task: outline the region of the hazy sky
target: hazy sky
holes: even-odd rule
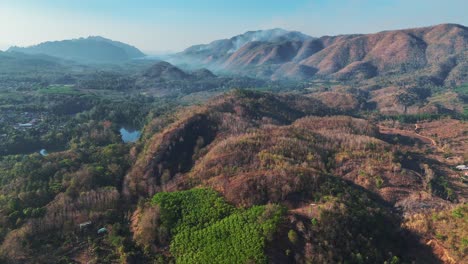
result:
[[[215,39],[226,38],[251,30],[274,28],[279,27],[292,30],[298,30],[310,35],[315,36],[355,33],[370,33],[384,30],[433,25],[443,23],[456,23],[468,26],[468,0],[234,0],[230,1],[214,0],[0,0],[0,49],[3,50],[12,45],[22,46],[35,44],[49,40],[57,40],[98,35],[132,44],[146,52],[177,51],[194,44],[207,43]]]

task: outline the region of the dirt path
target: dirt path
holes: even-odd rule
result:
[[[397,134],[408,137],[415,138],[416,138],[427,144],[429,144],[437,148],[437,144],[435,140],[429,137],[425,136],[423,136],[417,133],[412,131],[404,130],[393,128],[386,127],[379,125],[378,124],[379,130],[379,132],[383,134]],[[416,128],[418,128],[417,125]]]
[[[300,215],[302,216],[310,219],[316,217],[314,218],[318,218],[320,214],[319,204],[317,203],[305,203],[301,205],[300,205],[297,207],[289,210],[290,215],[291,214]]]

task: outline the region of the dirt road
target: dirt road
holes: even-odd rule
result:
[[[429,144],[437,148],[437,144],[435,140],[429,137],[423,136],[412,131],[404,130],[393,128],[386,127],[379,125],[379,130],[381,134],[395,135],[396,134],[408,137],[415,138],[416,138],[427,144]]]

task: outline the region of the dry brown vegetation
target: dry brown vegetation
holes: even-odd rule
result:
[[[436,85],[459,85],[466,82],[467,52],[468,35],[466,26],[453,24],[443,24],[429,27],[387,31],[371,34],[363,34],[335,36],[325,36],[320,38],[301,41],[294,39],[289,41],[267,42],[256,41],[247,43],[239,49],[231,54],[225,46],[221,45],[197,53],[190,49],[178,55],[183,60],[184,56],[204,64],[222,65],[225,70],[257,77],[277,79],[285,78],[303,80],[318,76],[343,80],[364,80],[382,76],[391,76],[397,74],[410,74],[400,80],[423,80]]]
[[[360,102],[359,102],[358,98],[350,93],[330,92],[324,92],[322,93],[315,93],[310,95],[311,97],[316,98],[328,106],[335,109],[339,109],[343,111],[348,111],[359,110],[360,106]]]
[[[178,113],[178,120],[160,133],[155,134],[148,144],[130,173],[126,176],[129,194],[148,197],[159,190],[172,189],[183,186],[188,187],[201,184],[210,186],[224,193],[231,202],[244,205],[283,201],[317,184],[320,177],[329,173],[353,182],[381,195],[384,200],[393,203],[403,200],[415,192],[430,191],[429,182],[434,179],[420,172],[426,160],[419,158],[411,162],[411,149],[396,146],[383,140],[378,127],[366,120],[344,116],[299,118],[309,113],[321,114],[323,110],[316,109],[316,102],[303,97],[276,97],[266,94],[254,94],[247,96],[233,94],[215,100],[206,106],[193,108]],[[253,111],[252,107],[263,107]]]
[[[19,261],[25,261],[32,255],[27,240],[30,237],[39,237],[53,231],[62,234],[79,231],[78,224],[87,221],[91,221],[94,223],[100,223],[106,214],[115,210],[119,197],[118,191],[114,188],[104,188],[81,193],[75,199],[64,193],[57,195],[54,200],[46,206],[46,212],[45,216],[39,218],[31,219],[20,228],[12,231],[7,235],[0,248],[0,253],[12,260]]]
[[[177,114],[174,122],[148,140],[145,148],[130,172],[125,178],[124,191],[125,195],[149,197],[157,191],[170,186],[166,185],[175,177],[190,170],[196,158],[200,156],[204,147],[213,142],[217,142],[231,135],[237,135],[252,131],[264,126],[289,123],[308,114],[325,114],[331,110],[312,98],[298,98],[286,95],[282,96],[274,96],[270,94],[258,94],[244,91],[240,91],[225,97],[221,97],[214,100],[206,106],[189,108],[181,111]],[[159,124],[156,120],[153,124]]]
[[[343,245],[335,245],[335,249],[328,248],[321,239],[337,240],[339,236],[334,230],[313,222],[337,220],[336,226],[358,224],[348,218],[356,205],[348,204],[339,198],[333,198],[334,190],[343,190],[340,184],[330,179],[340,179],[352,185],[351,189],[344,188],[346,196],[361,195],[349,190],[363,191],[379,204],[399,208],[407,218],[416,213],[423,214],[433,210],[443,210],[450,207],[452,203],[466,199],[462,186],[456,186],[457,180],[450,177],[450,166],[438,162],[439,141],[435,147],[430,141],[421,140],[434,126],[429,123],[417,124],[420,128],[416,133],[413,126],[407,124],[397,128],[384,128],[392,122],[378,125],[370,121],[348,116],[316,116],[327,113],[322,109],[317,108],[317,101],[304,97],[284,96],[238,91],[224,97],[217,98],[205,106],[186,109],[169,118],[175,121],[148,140],[146,148],[140,155],[136,164],[126,178],[130,197],[149,197],[156,192],[189,189],[196,186],[208,186],[220,192],[229,202],[242,207],[272,203],[282,203],[290,209],[291,222],[285,225],[276,247],[289,248],[292,252],[271,253],[271,258],[287,260],[324,262],[340,260],[334,257],[349,253],[335,251]],[[377,209],[370,214],[381,218],[397,229],[398,221],[387,216],[386,210]],[[299,235],[299,242],[280,241],[286,237],[291,228]],[[135,229],[138,240],[145,241],[144,224]],[[143,214],[137,218],[151,226],[158,221]],[[448,121],[461,132],[467,125],[458,121]],[[453,132],[445,139],[462,140],[465,135]],[[309,203],[318,203],[320,211],[310,207]],[[429,262],[434,260],[430,254],[422,258]],[[363,256],[354,254],[348,256],[357,260]],[[331,196],[324,196],[324,187]],[[394,249],[404,255],[404,249]],[[153,124],[159,124],[167,121],[154,121]],[[138,190],[131,186],[142,186]]]

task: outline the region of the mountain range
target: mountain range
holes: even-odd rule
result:
[[[226,39],[217,40],[207,44],[192,46],[179,53],[168,56],[166,60],[176,66],[190,70],[206,68],[218,74],[242,75],[255,78],[277,80],[299,80],[322,79],[363,81],[383,76],[395,78],[399,81],[410,81],[417,84],[424,83],[435,85],[460,85],[468,80],[468,28],[462,25],[452,24],[442,24],[428,27],[387,31],[371,34],[360,34],[329,36],[315,38],[296,31],[289,31],[282,29],[251,31]],[[145,54],[133,46],[101,37],[89,37],[69,40],[46,42],[30,47],[11,47],[7,52],[15,52],[46,55],[84,63],[112,63],[126,61],[137,58],[143,58]]]
[[[429,27],[400,30],[386,31],[373,34],[361,34],[330,36],[315,38],[296,32],[275,29],[273,30],[250,32],[228,39],[215,41],[209,44],[193,46],[173,56],[170,61],[176,64],[198,67],[202,66],[216,71],[248,75],[254,77],[272,79],[286,79],[303,80],[313,78],[327,78],[345,80],[353,79],[361,80],[386,75],[404,74],[419,71],[418,74],[434,79],[434,84],[455,83],[459,84],[468,79],[466,75],[468,64],[468,28],[462,25],[452,24],[442,24]]]

